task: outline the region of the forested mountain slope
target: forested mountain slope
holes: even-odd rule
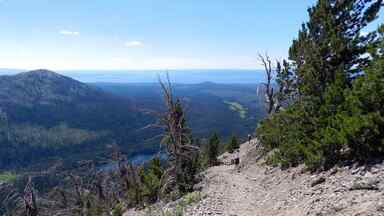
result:
[[[92,158],[101,153],[107,144],[115,143],[132,148],[137,147],[138,139],[143,137],[143,132],[137,130],[150,122],[152,118],[135,109],[131,102],[80,82],[47,70],[38,70],[10,76],[0,76],[0,102],[2,121],[1,142],[2,148],[0,160],[0,167],[28,165],[33,161],[45,160],[52,157],[63,157],[76,159],[77,155],[83,159]],[[143,151],[146,147],[140,146]]]
[[[208,137],[213,132],[217,132],[224,140],[233,135],[244,137],[254,132],[254,125],[259,121],[264,118],[266,114],[264,104],[263,86],[260,84],[221,84],[208,82],[197,84],[173,84],[173,88],[175,95],[181,99],[185,108],[189,125],[196,137]],[[134,84],[122,83],[93,83],[91,84],[111,93],[127,98],[135,103],[136,107],[142,110],[150,110],[160,112],[164,108],[161,90],[159,85],[155,83],[138,83]]]
[[[67,160],[72,161],[103,158],[108,151],[108,147],[115,144],[119,146],[129,157],[137,155],[151,155],[158,151],[160,138],[158,129],[145,127],[156,122],[154,113],[163,112],[163,101],[158,84],[110,84],[106,83],[86,84],[73,79],[48,70],[37,70],[13,75],[0,76],[0,101],[1,115],[0,142],[2,150],[0,154],[0,168],[14,168],[34,166],[49,166],[48,161]],[[232,135],[245,136],[253,131],[253,125],[265,115],[262,98],[256,94],[257,85],[245,84],[232,85],[208,83],[191,85],[183,85],[175,84],[175,91],[182,101],[186,108],[186,113],[196,138],[208,137],[214,130],[225,139]]]

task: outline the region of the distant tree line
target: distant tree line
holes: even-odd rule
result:
[[[73,128],[70,127],[64,123],[62,123],[56,126],[49,128],[43,126],[28,124],[20,124],[10,123],[7,118],[7,116],[4,112],[0,112],[0,169],[18,168],[30,166],[40,161],[40,162],[52,157],[60,157],[71,152],[77,151],[81,148],[86,148],[86,146],[92,144],[96,147],[98,143],[106,142],[107,131],[100,131],[96,132],[83,129]]]

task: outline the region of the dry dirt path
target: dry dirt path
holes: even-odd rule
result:
[[[265,189],[255,185],[254,181],[242,173],[237,172],[237,168],[233,166],[218,166],[210,169],[207,174],[206,178],[210,179],[203,192],[206,196],[206,198],[196,205],[186,211],[186,215],[229,215],[257,215],[255,208],[258,204],[258,197],[265,195]]]
[[[284,171],[278,168],[272,168],[262,164],[262,159],[258,161],[259,154],[257,150],[256,142],[241,145],[240,152],[240,166],[230,165],[222,165],[210,168],[204,172],[204,179],[200,184],[203,200],[186,207],[183,216],[204,216],[208,215],[237,216],[335,216],[384,216],[384,162],[376,164],[370,167],[361,167],[354,165],[335,168],[321,173],[313,174],[304,171],[302,167],[294,168]],[[231,161],[236,155],[225,154],[219,158],[224,162]],[[149,215],[130,210],[124,216]]]
[[[314,174],[304,171],[302,167],[295,168],[283,171],[281,169],[268,167],[257,162],[257,147],[254,143],[242,144],[240,151],[240,168],[233,165],[223,165],[211,168],[206,172],[202,187],[202,192],[206,198],[194,205],[186,209],[185,215],[190,216],[218,215],[231,216],[300,216],[308,215],[315,216],[348,216],[352,215],[367,216],[384,216],[384,163],[377,164],[370,168],[354,166],[336,168],[322,173]]]
[[[268,171],[265,166],[256,165],[257,155],[258,157],[257,148],[258,148],[256,140],[250,143],[246,143],[241,146],[239,154],[240,160],[240,165],[223,165],[210,168],[205,175],[204,185],[202,193],[207,197],[199,203],[187,209],[185,215],[196,216],[212,215],[237,216],[280,215],[279,211],[275,211],[270,205],[277,204],[278,200],[275,195],[280,196],[277,194],[271,194],[270,181],[267,177]],[[224,163],[231,160],[234,155],[224,155],[224,159],[221,157]],[[294,209],[290,211],[290,215],[299,215],[299,212]],[[279,193],[285,193],[285,190]]]

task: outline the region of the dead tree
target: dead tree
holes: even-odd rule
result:
[[[128,199],[128,205],[133,207],[137,207],[143,204],[143,199],[141,190],[142,184],[139,172],[139,168],[129,163],[125,155],[121,152],[120,148],[116,145],[110,145],[112,151],[111,158],[117,166],[117,171],[119,183],[111,185],[113,187],[123,192],[123,197]],[[116,193],[110,193],[109,196],[116,201],[114,202],[119,202],[118,198]]]
[[[164,130],[164,134],[162,142],[165,146],[169,157],[169,166],[162,178],[163,186],[161,192],[163,194],[177,186],[178,192],[183,193],[192,190],[194,182],[194,177],[193,162],[200,149],[193,145],[189,129],[187,129],[185,115],[180,100],[174,98],[172,87],[168,74],[167,75],[167,81],[163,82],[160,78],[159,81],[163,94],[163,98],[166,106],[166,111],[159,116],[158,126]]]
[[[266,75],[266,83],[262,83],[265,85],[265,98],[267,110],[267,113],[270,114],[274,111],[275,104],[274,95],[274,89],[272,85],[273,75],[274,70],[272,65],[272,61],[268,55],[266,53],[264,56],[260,54],[259,55],[259,59],[264,67],[264,68]]]
[[[25,187],[23,199],[24,200],[26,216],[38,216],[38,209],[36,199],[36,197],[31,177],[29,177],[28,180],[26,187]]]
[[[295,99],[296,93],[296,87],[290,63],[285,60],[281,63],[278,61],[276,61],[276,65],[273,64],[271,59],[267,54],[263,55],[259,54],[259,58],[264,68],[266,76],[266,83],[263,83],[265,87],[265,100],[267,109],[267,113],[270,114],[275,112],[279,112],[281,108],[286,106]],[[272,85],[274,81],[277,84]]]
[[[119,165],[119,173],[122,184],[123,190],[127,193],[129,200],[130,204],[134,206],[138,206],[142,204],[143,204],[143,199],[141,191],[141,184],[139,172],[137,167],[133,166],[132,164],[122,163],[120,164]]]

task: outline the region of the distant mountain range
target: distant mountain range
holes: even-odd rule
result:
[[[6,168],[35,167],[42,167],[48,164],[47,162],[60,160],[69,161],[92,159],[104,156],[108,151],[107,147],[113,144],[119,145],[123,151],[132,156],[153,154],[158,150],[159,142],[159,131],[155,129],[142,129],[155,121],[154,116],[148,114],[148,110],[159,112],[163,110],[163,103],[160,89],[158,84],[84,83],[48,70],[36,70],[12,75],[4,75],[0,77],[0,170]],[[257,84],[219,84],[208,82],[198,84],[174,84],[176,95],[182,98],[187,113],[187,117],[195,137],[208,137],[212,131],[216,131],[224,138],[234,134],[242,136],[252,132],[257,123],[265,114],[261,95],[256,95]]]
[[[174,83],[190,84],[196,84],[204,82],[213,82],[223,84],[247,84],[251,83],[253,84],[263,82],[265,79],[264,71],[256,69],[252,70],[234,69],[195,69],[191,70],[182,69],[178,70],[69,70],[59,71],[59,73],[76,79],[83,82],[97,82],[120,83],[157,83],[159,75],[163,75],[168,71]],[[19,73],[26,70],[8,69],[0,69],[0,74],[7,75]]]

